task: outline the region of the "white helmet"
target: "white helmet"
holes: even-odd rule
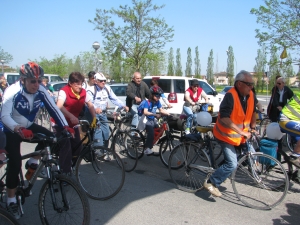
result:
[[[106,82],[106,77],[101,73],[97,73],[94,75],[94,79],[99,80],[105,80]]]

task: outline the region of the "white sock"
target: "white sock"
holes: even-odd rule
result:
[[[39,160],[34,158],[30,158],[28,161],[28,163],[29,165],[34,164],[39,164]]]
[[[14,203],[18,202],[16,201],[16,197],[12,197],[12,198],[7,197],[7,206],[9,206],[9,204],[13,202]]]

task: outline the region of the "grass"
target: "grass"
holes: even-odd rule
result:
[[[262,91],[257,91],[256,89],[257,93],[257,94],[261,95],[265,95],[267,94],[267,90],[266,88]],[[225,86],[216,86],[216,91],[219,93],[222,91]],[[298,88],[291,88],[291,89],[294,93],[295,94],[297,93],[298,94],[300,93],[300,89]],[[268,87],[268,93],[270,96],[272,88],[272,87]]]

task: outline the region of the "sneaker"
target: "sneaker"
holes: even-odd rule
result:
[[[144,150],[144,154],[149,155],[153,154],[153,152],[150,148],[146,148],[148,149]]]
[[[188,134],[190,134],[190,128],[186,128],[185,132],[186,136]]]
[[[110,154],[106,154],[104,158],[105,161],[111,161],[111,157],[108,155]]]
[[[14,216],[14,218],[18,220],[19,218],[20,220],[21,214],[19,208],[20,207],[16,204],[18,203],[11,202],[7,207],[7,211]]]
[[[223,194],[219,191],[220,190],[213,185],[214,184],[209,183],[208,184],[206,179],[203,185],[204,187],[204,188],[210,192],[213,196],[217,197],[221,197],[222,195]]]

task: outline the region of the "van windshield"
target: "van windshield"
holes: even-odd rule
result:
[[[58,81],[63,81],[63,79],[59,76],[51,76],[50,75],[51,79],[49,79],[49,76],[44,76],[47,77],[49,81],[53,82]]]

